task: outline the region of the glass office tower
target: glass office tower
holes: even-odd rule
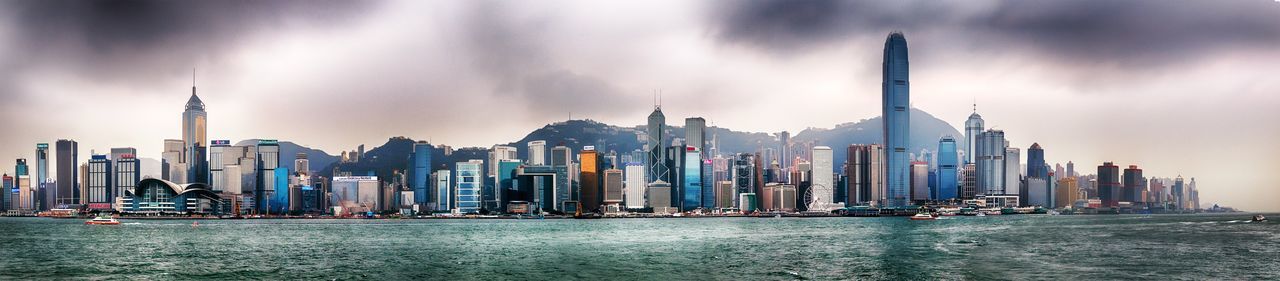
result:
[[[889,35],[885,42],[883,68],[882,97],[882,118],[884,125],[884,143],[886,147],[887,197],[889,207],[907,206],[910,197],[909,158],[909,77],[907,44],[904,35],[900,32],[894,32]]]

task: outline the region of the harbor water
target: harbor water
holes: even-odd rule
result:
[[[1206,214],[1202,215],[1013,215],[978,217],[946,217],[933,221],[911,221],[904,217],[861,218],[841,217],[809,218],[707,218],[558,220],[202,220],[196,227],[191,220],[123,220],[119,226],[89,226],[76,219],[0,218],[0,280],[80,279],[355,280],[807,280],[1134,280],[1280,280],[1280,224],[1275,221],[1251,222],[1249,214]]]

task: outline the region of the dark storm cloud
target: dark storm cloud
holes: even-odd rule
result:
[[[883,36],[893,30],[907,31],[908,39],[913,34],[927,34],[954,39],[945,42],[934,39],[932,47],[954,47],[1001,52],[1011,50],[1027,51],[1068,62],[1092,63],[1109,62],[1125,66],[1145,66],[1213,56],[1213,52],[1241,48],[1273,48],[1280,43],[1280,3],[1266,0],[1212,1],[1106,1],[1100,0],[1068,1],[809,1],[767,0],[742,2],[724,2],[724,6],[713,8],[711,18],[714,35],[720,42],[745,45],[778,54],[807,51],[830,44],[839,44],[851,39],[866,39]]]
[[[345,21],[367,9],[370,2],[343,1],[105,1],[38,0],[34,1],[6,1],[0,5],[7,14],[7,20],[17,34],[11,40],[19,54],[9,58],[9,65],[53,67],[57,70],[110,83],[138,84],[151,83],[159,77],[187,72],[199,61],[214,61],[249,38],[272,32],[272,28],[280,28],[297,24],[332,24]]]
[[[597,114],[626,114],[626,110],[619,112],[616,105],[633,103],[636,99],[614,86],[607,80],[564,64],[557,56],[573,56],[558,50],[575,43],[552,39],[559,32],[567,32],[554,25],[555,13],[541,13],[542,9],[527,9],[514,2],[493,2],[479,1],[470,6],[462,36],[472,67],[491,80],[494,92],[498,98],[518,98],[535,117],[563,117],[569,112],[585,114],[590,118]]]

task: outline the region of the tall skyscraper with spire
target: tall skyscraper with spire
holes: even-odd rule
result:
[[[900,32],[892,32],[886,39],[884,51],[882,93],[882,117],[886,150],[887,194],[888,206],[907,206],[910,200],[909,155],[909,83],[908,52],[907,45],[904,35]]]
[[[965,137],[966,139],[964,149],[964,164],[973,163],[977,163],[974,162],[976,154],[976,147],[979,135],[983,132],[984,125],[984,121],[980,115],[976,111],[976,103],[975,102],[973,113],[968,118],[965,123]]]
[[[206,154],[207,150],[207,114],[205,110],[205,105],[197,95],[193,76],[193,82],[192,93],[185,107],[182,124],[185,162],[188,163],[187,170],[187,183],[208,183],[209,168]]]
[[[665,117],[661,111],[661,107],[660,103],[655,103],[654,111],[648,116],[647,131],[647,141],[646,148],[648,156],[646,165],[650,173],[646,180],[648,182],[653,182],[659,180],[666,182],[670,182],[668,176],[669,170],[665,163],[666,159],[665,144],[666,139],[663,134],[665,130]]]

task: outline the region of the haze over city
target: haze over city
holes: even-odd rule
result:
[[[194,82],[209,111],[209,138],[237,140],[260,138],[287,140],[336,154],[361,144],[378,145],[394,135],[460,147],[512,142],[543,125],[568,119],[589,119],[621,126],[643,125],[655,92],[661,92],[663,110],[671,121],[700,115],[712,126],[751,132],[797,132],[808,127],[826,127],[880,116],[884,35],[901,30],[911,43],[912,105],[960,128],[975,106],[989,127],[1005,130],[1011,147],[1044,146],[1047,163],[1073,162],[1084,172],[1104,162],[1141,165],[1151,177],[1195,176],[1204,202],[1260,211],[1280,210],[1273,200],[1280,197],[1270,173],[1277,170],[1280,106],[1280,48],[1280,2],[1258,1],[1173,1],[971,2],[949,1],[854,2],[782,1],[720,2],[653,1],[615,2],[565,1],[560,2],[414,1],[133,2],[129,5],[83,5],[70,1],[15,1],[0,3],[0,55],[0,157],[32,158],[35,143],[75,138],[83,156],[121,146],[138,147],[140,156],[159,159],[164,139],[181,138],[179,118]]]

